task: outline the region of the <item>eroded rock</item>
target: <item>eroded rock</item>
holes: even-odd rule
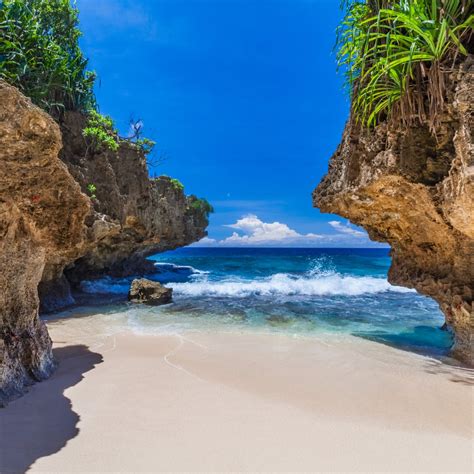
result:
[[[177,189],[170,178],[148,179],[146,157],[132,144],[122,142],[118,152],[102,151],[91,153],[82,135],[85,118],[79,114],[65,114],[60,128],[52,118],[33,104],[15,88],[0,80],[0,404],[23,393],[28,385],[49,376],[55,366],[47,329],[38,316],[40,301],[43,311],[57,310],[74,302],[69,288],[84,278],[99,277],[105,273],[130,274],[139,268],[144,271],[149,264],[143,259],[149,254],[176,248],[198,240],[206,235],[207,215],[192,206],[192,198],[186,197],[181,189]],[[87,196],[87,185],[93,183],[97,188],[97,197]]]
[[[392,283],[416,289],[421,293],[433,298],[438,302],[455,337],[453,355],[474,366],[474,316],[473,307],[474,285],[474,146],[472,140],[474,124],[474,59],[470,56],[451,77],[452,88],[448,93],[448,105],[436,137],[430,133],[427,124],[403,129],[395,124],[382,123],[370,132],[364,131],[352,123],[347,123],[340,145],[330,161],[328,173],[313,193],[314,205],[324,212],[336,213],[365,228],[373,240],[387,242],[391,245],[392,264],[388,276]]]
[[[67,277],[71,283],[75,284],[83,279],[101,276],[105,273],[116,276],[124,276],[136,274],[144,274],[153,269],[150,263],[145,260],[146,256],[187,245],[198,240],[207,235],[206,228],[208,223],[207,216],[191,206],[191,198],[186,196],[182,189],[175,187],[171,179],[165,176],[155,179],[149,179],[146,156],[131,143],[121,142],[118,152],[102,149],[95,152],[89,148],[82,135],[86,120],[81,114],[71,112],[66,114],[61,125],[64,144],[60,156],[85,193],[89,184],[96,186],[95,197],[92,201],[93,210],[87,220],[89,245],[83,257],[67,270]]]
[[[135,303],[140,303],[150,305],[160,305],[167,304],[172,302],[172,289],[163,286],[157,282],[142,278],[143,279],[134,279],[129,290],[128,299]]]
[[[58,156],[61,145],[61,133],[55,122],[14,88],[0,80],[0,404],[23,393],[26,385],[49,376],[55,365],[51,349],[51,342],[45,326],[38,317],[39,302],[37,288],[48,262],[61,267],[80,256],[85,236],[85,219],[90,211],[90,203]]]

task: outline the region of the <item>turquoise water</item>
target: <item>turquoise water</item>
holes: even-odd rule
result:
[[[297,335],[332,333],[350,334],[425,353],[445,354],[452,343],[451,334],[440,329],[444,319],[435,302],[408,289],[390,285],[387,280],[390,258],[386,249],[264,249],[187,248],[156,255],[150,259],[155,260],[156,273],[146,276],[173,288],[174,300],[172,304],[155,308],[134,305],[127,310],[134,325],[144,330],[163,327],[181,327],[185,329],[216,328],[269,330]],[[87,293],[126,295],[131,279],[104,279],[83,283],[82,288]]]

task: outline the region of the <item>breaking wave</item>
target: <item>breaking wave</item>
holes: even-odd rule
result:
[[[391,285],[385,278],[344,276],[335,273],[309,277],[298,277],[287,274],[277,274],[265,279],[248,281],[231,279],[222,281],[199,280],[191,282],[172,284],[175,294],[190,296],[246,297],[254,295],[263,296],[281,295],[286,296],[298,295],[303,296],[314,296],[335,295],[352,296],[390,291],[401,292],[411,292],[412,290]]]
[[[183,266],[167,263],[156,264],[157,272],[149,278],[173,288],[175,294],[187,297],[211,296],[241,298],[251,296],[324,296],[328,295],[353,296],[368,294],[374,294],[389,291],[403,293],[415,291],[406,288],[394,286],[382,277],[341,275],[333,270],[324,270],[314,267],[308,272],[303,275],[297,275],[286,273],[277,273],[265,278],[246,279],[233,275],[220,280],[210,278],[209,272],[201,271],[190,266]],[[127,294],[132,278],[116,278],[106,277],[102,279],[82,282],[81,288],[84,292],[94,294]]]

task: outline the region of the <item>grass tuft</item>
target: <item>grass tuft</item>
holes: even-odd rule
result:
[[[472,0],[343,0],[345,16],[338,30],[338,65],[346,72],[346,83],[352,94],[352,117],[366,127],[372,127],[384,119],[392,117],[406,125],[427,121],[433,134],[439,124],[439,117],[445,103],[447,78],[459,57],[467,55],[474,21]]]

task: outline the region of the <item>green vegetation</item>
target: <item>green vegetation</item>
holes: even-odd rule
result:
[[[136,139],[133,143],[146,155],[151,153],[156,144],[157,143],[152,140],[144,137],[145,138],[140,138]]]
[[[98,113],[93,90],[95,73],[87,70],[87,60],[83,55],[79,47],[78,10],[70,0],[0,0],[0,77],[18,88],[36,104],[58,119],[65,110],[79,111],[87,114],[88,121],[83,133],[95,150],[108,149],[116,152],[119,147],[119,138],[111,118]],[[145,154],[149,154],[155,145],[154,141],[138,136],[142,126],[129,141]]]
[[[87,185],[87,189],[91,198],[94,199],[96,198],[96,194],[95,193],[97,189],[95,185],[91,183]]]
[[[467,55],[467,45],[471,39],[474,17],[472,13],[472,0],[343,0],[345,16],[338,30],[338,63],[346,72],[348,85],[352,94],[352,114],[356,121],[370,127],[388,117],[393,117],[405,124],[410,124],[423,120],[429,121],[432,132],[436,129],[440,113],[444,107],[447,77],[460,56]]]
[[[131,120],[131,135],[125,138],[119,136],[112,119],[98,112],[93,89],[96,76],[94,72],[87,70],[87,61],[79,47],[79,40],[81,33],[78,27],[78,11],[73,0],[0,0],[0,78],[16,87],[36,104],[48,112],[60,123],[65,111],[78,111],[87,117],[87,123],[82,132],[87,144],[86,156],[89,150],[100,152],[104,150],[118,151],[120,143],[126,142],[146,155],[151,154],[156,142],[142,136],[143,120]],[[196,199],[191,203],[191,207],[206,213],[212,212],[212,208],[206,201]],[[183,191],[184,187],[180,180],[169,178],[174,190]],[[96,198],[97,187],[91,183],[87,185],[87,192],[92,199]]]
[[[151,153],[153,149],[156,144],[154,141],[144,137],[142,137],[143,123],[141,119],[136,120],[130,119],[130,129],[132,133],[125,139],[131,143],[139,149],[143,154],[147,155]]]
[[[170,176],[164,175],[162,175],[153,179],[159,180],[164,178],[164,179],[169,181],[173,188],[178,191],[184,191],[184,186],[178,179],[169,177]]]
[[[179,180],[175,178],[171,178],[170,181],[174,189],[179,190],[177,191],[182,191],[184,190],[184,186]]]
[[[113,121],[109,116],[105,116],[91,109],[88,114],[87,126],[83,130],[83,136],[89,140],[95,151],[105,148],[113,151],[117,151],[119,147],[117,131],[115,130]]]
[[[95,108],[95,98],[93,92],[95,73],[87,70],[87,61],[79,48],[78,41],[81,34],[78,28],[78,9],[68,0],[0,0],[0,77],[18,88],[35,103],[57,118],[65,110],[77,110],[84,111]]]
[[[209,216],[209,214],[214,212],[214,208],[213,207],[206,199],[202,198],[198,198],[195,196],[191,195],[188,199],[190,201],[188,205],[190,209],[197,211],[207,217]]]

